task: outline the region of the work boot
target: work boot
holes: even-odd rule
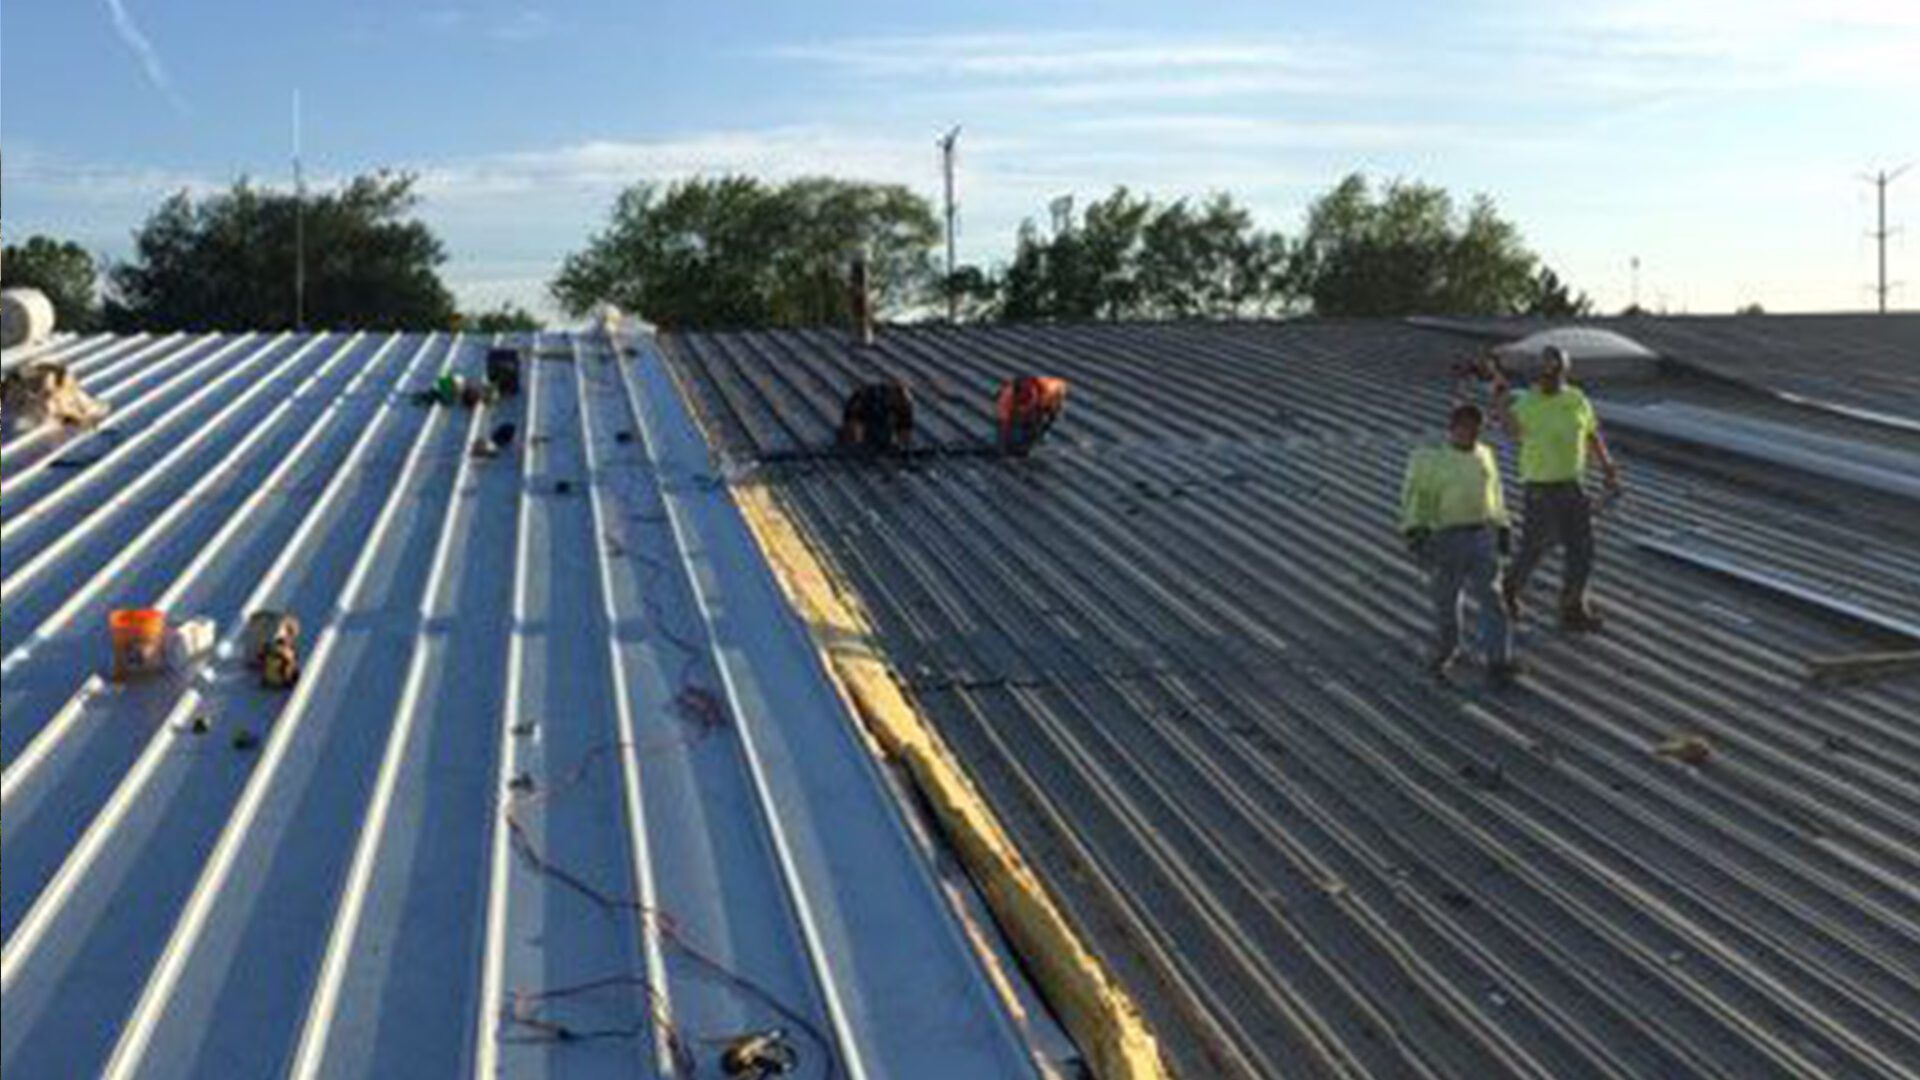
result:
[[[1503,661],[1490,662],[1487,667],[1488,682],[1493,686],[1502,688],[1514,685],[1528,672],[1526,666],[1516,658]]]
[[[1561,629],[1570,633],[1583,634],[1598,633],[1605,627],[1605,620],[1590,608],[1582,607],[1569,607],[1562,610],[1560,622]]]
[[[1509,619],[1517,623],[1521,619],[1524,606],[1521,593],[1516,582],[1509,578],[1503,578],[1500,584],[1500,599]]]

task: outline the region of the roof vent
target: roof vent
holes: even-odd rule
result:
[[[1650,377],[1657,374],[1658,354],[1636,341],[1615,331],[1593,327],[1569,326],[1537,332],[1520,340],[1496,346],[1494,351],[1510,370],[1532,376],[1546,347],[1559,346],[1572,360],[1575,377],[1582,380]]]
[[[49,299],[39,290],[18,287],[0,292],[0,348],[8,349],[36,344],[50,337],[55,329],[55,311]]]

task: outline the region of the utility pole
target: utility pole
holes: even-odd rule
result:
[[[950,323],[957,323],[958,309],[958,296],[955,288],[956,260],[955,222],[956,218],[954,165],[957,140],[962,129],[957,124],[943,137],[936,142],[942,151],[945,196],[946,240],[946,258],[948,311]]]
[[[1886,214],[1886,192],[1889,185],[1912,167],[1906,164],[1890,173],[1884,170],[1872,175],[1863,174],[1861,179],[1876,186],[1877,199],[1877,229],[1869,234],[1877,243],[1878,253],[1878,281],[1876,291],[1878,299],[1878,310],[1881,315],[1887,312],[1890,292],[1894,286],[1889,283],[1887,273],[1887,242],[1893,232],[1888,229]]]
[[[1635,255],[1631,259],[1631,306],[1636,314],[1640,312],[1640,275],[1641,261],[1639,256]]]
[[[304,212],[305,193],[302,154],[302,124],[300,91],[296,88],[293,93],[293,167],[295,186],[295,332],[303,332],[306,284],[306,266]]]

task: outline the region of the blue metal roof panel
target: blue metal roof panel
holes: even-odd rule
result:
[[[0,1060],[8,1075],[632,1075],[708,1073],[727,1036],[784,1028],[807,1076],[1022,1076],[1035,1068],[803,632],[784,604],[647,340],[541,336],[523,395],[489,411],[417,407],[409,395],[442,372],[478,376],[488,341],[440,336],[212,336],[64,341],[56,354],[116,410],[103,430],[60,441],[36,435],[0,447],[0,762],[0,934]],[[106,612],[133,604],[216,618],[224,638],[219,658],[193,675],[120,685],[103,682]],[[261,689],[232,657],[244,614],[265,607],[294,611],[307,626],[302,682],[289,694]],[[485,461],[468,452],[502,418],[519,425],[511,453]]]

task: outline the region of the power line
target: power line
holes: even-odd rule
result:
[[[1876,174],[1863,174],[1860,179],[1875,186],[1877,198],[1877,229],[1868,235],[1877,242],[1878,268],[1878,283],[1876,288],[1879,314],[1887,313],[1890,292],[1897,286],[1889,283],[1887,269],[1887,240],[1898,230],[1889,230],[1886,215],[1886,194],[1888,186],[1911,168],[1911,165],[1904,165],[1890,172],[1883,169]]]
[[[957,322],[958,308],[958,298],[955,279],[956,269],[955,225],[956,215],[954,165],[957,140],[961,131],[961,127],[957,125],[938,141],[943,157],[946,229],[946,268],[949,322]]]

